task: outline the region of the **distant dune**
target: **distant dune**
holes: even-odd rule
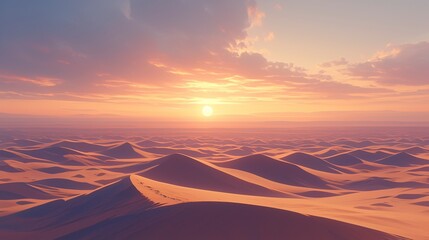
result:
[[[375,161],[389,156],[391,155],[387,153],[382,151],[371,152],[358,149],[360,150],[355,150],[348,153],[350,155],[354,156],[363,160],[370,161]]]
[[[89,190],[97,188],[97,186],[84,182],[79,182],[71,180],[65,179],[60,179],[52,178],[50,179],[46,179],[33,182],[31,184],[35,186],[40,186],[53,187],[65,189],[72,189]]]
[[[54,197],[49,194],[29,184],[20,182],[15,182],[13,183],[6,183],[0,184],[0,200],[24,199],[28,199],[32,198],[37,199],[51,199]]]
[[[13,160],[23,162],[46,162],[46,160],[35,158],[31,156],[18,152],[10,150],[1,150],[0,148],[0,161],[5,160]]]
[[[54,166],[52,167],[39,168],[36,170],[46,173],[53,174],[62,173],[70,171],[70,169],[68,169],[61,167]]]
[[[347,170],[332,164],[328,162],[316,157],[309,154],[298,152],[297,152],[286,156],[281,159],[284,160],[288,162],[296,164],[313,169],[326,172],[340,174],[338,173],[345,172],[349,173],[351,172]]]
[[[19,146],[25,146],[25,147],[38,145],[43,143],[38,141],[27,139],[17,139],[13,141],[15,142],[14,143]]]
[[[412,147],[408,148],[401,151],[407,153],[411,154],[429,153],[427,152],[429,152],[426,148],[418,147]]]
[[[150,148],[143,148],[144,151],[151,153],[166,155],[177,153],[178,153],[191,156],[194,157],[198,157],[207,156],[207,154],[205,154],[197,150],[191,149],[176,148],[160,147],[152,147]]]
[[[126,142],[110,148],[100,152],[101,153],[108,156],[121,159],[140,158],[145,158],[144,153],[135,146],[127,142]]]
[[[30,150],[20,150],[20,152],[31,156],[36,158],[49,160],[49,161],[66,165],[78,166],[87,165],[91,165],[97,162],[98,159],[95,158],[79,151],[64,147],[47,147],[43,148]]]
[[[347,166],[359,164],[363,163],[363,161],[356,157],[352,155],[348,154],[341,154],[326,158],[325,159],[326,161],[333,164],[341,166]]]
[[[166,145],[160,142],[149,140],[144,140],[139,142],[138,142],[135,144],[141,147],[158,147]]]
[[[0,240],[53,239],[175,239],[198,240],[202,239],[325,240],[397,240],[402,239],[425,240],[429,238],[426,228],[429,203],[429,150],[429,135],[422,129],[398,129],[381,133],[358,129],[331,129],[291,129],[286,130],[268,129],[237,130],[205,129],[196,130],[180,129],[175,136],[172,129],[130,130],[112,129],[107,133],[103,131],[66,129],[42,134],[38,130],[30,134],[30,130],[11,130],[7,136],[0,135]]]
[[[402,167],[416,165],[422,165],[429,164],[429,161],[414,156],[404,152],[403,152],[381,159],[375,162],[386,165],[398,166]]]
[[[244,156],[249,155],[254,153],[254,150],[252,148],[246,147],[239,147],[226,151],[225,154],[226,154],[234,156]]]
[[[182,186],[193,187],[203,189],[234,193],[267,196],[286,196],[286,195],[252,183],[250,183],[224,172],[213,165],[179,154],[174,154],[152,161],[153,166],[146,170],[140,173],[140,175],[160,181],[176,184]]]
[[[0,164],[0,171],[11,173],[24,172],[24,170],[23,169],[14,167],[10,165],[7,161],[1,161]]]
[[[307,172],[299,167],[295,165],[280,161],[261,154],[256,154],[258,155],[253,155],[226,162],[220,163],[218,165],[241,170],[252,173],[257,175],[277,182],[298,186],[328,188],[327,183],[320,178],[314,175]]]
[[[85,141],[77,141],[65,140],[53,144],[50,146],[55,147],[63,147],[72,149],[85,152],[96,152],[101,151],[107,148],[108,147],[104,146],[87,142]]]
[[[350,183],[344,184],[345,188],[349,189],[365,191],[396,188],[425,188],[429,187],[429,184],[425,183],[418,182],[412,181],[400,182],[396,182],[385,178],[377,177],[371,177],[371,178]]]

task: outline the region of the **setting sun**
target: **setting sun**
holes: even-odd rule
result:
[[[213,108],[210,106],[206,106],[208,105],[204,106],[202,109],[202,112],[203,116],[208,117],[212,116],[213,114]]]

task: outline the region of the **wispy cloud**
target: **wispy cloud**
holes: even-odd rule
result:
[[[347,73],[352,76],[357,78],[375,81],[381,84],[392,85],[429,85],[429,42],[421,42],[414,44],[409,44],[390,46],[383,50],[375,54],[372,58],[365,62],[352,64],[347,68]]]

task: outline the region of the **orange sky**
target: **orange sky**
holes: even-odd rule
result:
[[[336,9],[311,1],[305,3],[297,1],[192,1],[167,4],[149,1],[115,0],[98,4],[78,1],[64,4],[46,2],[30,3],[31,7],[17,2],[1,3],[0,44],[0,111],[4,117],[18,115],[31,121],[32,116],[58,117],[99,116],[112,116],[123,119],[138,119],[143,121],[216,122],[221,127],[223,122],[306,121],[429,121],[429,27],[429,18],[423,9],[429,5],[425,0],[406,5],[396,0],[392,2],[343,3],[337,2]],[[215,109],[209,120],[200,113],[205,104]],[[404,8],[413,13],[403,19],[394,16]],[[386,7],[391,8],[385,13],[379,12]],[[395,32],[387,31],[395,24]]]

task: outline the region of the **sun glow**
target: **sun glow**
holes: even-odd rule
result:
[[[213,114],[213,108],[210,106],[207,105],[202,108],[202,112],[203,116],[208,117],[212,116]]]

